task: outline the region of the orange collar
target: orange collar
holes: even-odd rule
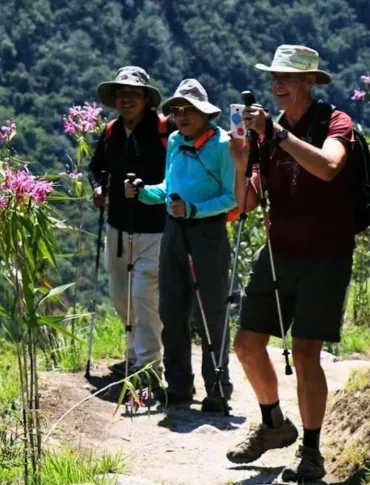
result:
[[[200,150],[209,139],[216,134],[216,130],[212,128],[210,129],[209,129],[201,135],[195,140],[193,145],[196,150]]]

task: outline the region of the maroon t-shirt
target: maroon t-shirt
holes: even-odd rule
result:
[[[313,259],[331,256],[351,250],[354,246],[354,216],[352,198],[350,192],[350,169],[348,161],[339,174],[331,182],[326,182],[311,174],[302,167],[286,152],[279,146],[273,153],[268,172],[264,174],[270,202],[270,219],[271,223],[270,232],[272,248],[277,254],[290,259]],[[332,114],[329,126],[328,137],[339,139],[345,141],[348,154],[352,150],[354,139],[352,122],[349,116],[342,112],[335,110]],[[315,108],[315,102],[294,126],[290,127],[284,118],[279,123],[298,138],[308,142],[312,141],[307,136],[312,115]]]

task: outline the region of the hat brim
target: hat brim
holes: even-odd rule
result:
[[[255,67],[260,70],[265,71],[271,72],[300,73],[311,73],[317,75],[316,84],[329,84],[332,80],[332,76],[328,73],[324,71],[320,70],[300,70],[292,67],[286,66],[269,66],[262,64],[256,64]]]
[[[150,99],[149,104],[154,107],[157,108],[160,104],[162,100],[162,97],[158,89],[154,88],[154,87],[137,82],[132,82],[128,80],[126,81],[118,81],[104,82],[100,84],[97,89],[97,93],[100,100],[105,106],[116,109],[115,87],[120,86],[128,86],[143,87],[148,91],[150,95]]]
[[[177,96],[170,98],[164,102],[162,106],[162,110],[165,115],[169,115],[171,106],[175,105],[179,101],[186,101],[193,105],[196,108],[203,113],[207,115],[212,119],[216,117],[221,113],[221,109],[214,105],[206,101],[198,101],[191,97],[183,96]]]

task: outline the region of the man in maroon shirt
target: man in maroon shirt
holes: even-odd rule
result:
[[[355,141],[351,120],[344,112],[334,111],[331,117],[328,134],[321,149],[313,146],[311,135],[318,106],[311,93],[314,84],[329,84],[332,76],[318,69],[319,57],[318,52],[303,46],[282,45],[277,49],[271,66],[256,64],[257,69],[271,72],[271,89],[278,106],[284,113],[280,121],[273,126],[273,150],[269,166],[261,168],[261,180],[254,169],[247,202],[247,211],[254,210],[260,203],[260,180],[269,194],[270,204],[270,235],[285,332],[291,327],[293,342],[292,351],[298,386],[298,400],[303,426],[303,443],[299,446],[294,463],[282,470],[283,481],[320,479],[325,475],[324,460],[319,449],[319,438],[326,407],[327,387],[325,376],[320,363],[320,354],[324,341],[339,342],[346,293],[350,281],[354,243],[354,214],[350,191],[350,169],[347,159]],[[296,441],[298,434],[296,427],[280,410],[277,377],[266,349],[270,335],[281,336],[268,250],[264,245],[254,256],[250,275],[243,296],[239,330],[235,339],[235,350],[258,399],[262,415],[262,424],[252,427],[246,439],[227,452],[228,459],[235,463],[251,463],[270,449],[288,446]],[[233,151],[237,170],[236,195],[240,209],[244,211],[245,176],[249,150],[248,142],[243,148],[235,139]],[[263,136],[266,132],[266,114],[262,107],[254,105],[244,111],[245,126]]]

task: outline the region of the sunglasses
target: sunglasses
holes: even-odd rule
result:
[[[177,115],[182,113],[185,114],[192,114],[196,112],[197,110],[194,106],[190,105],[185,105],[187,106],[172,106],[170,107],[170,111],[172,115]]]

